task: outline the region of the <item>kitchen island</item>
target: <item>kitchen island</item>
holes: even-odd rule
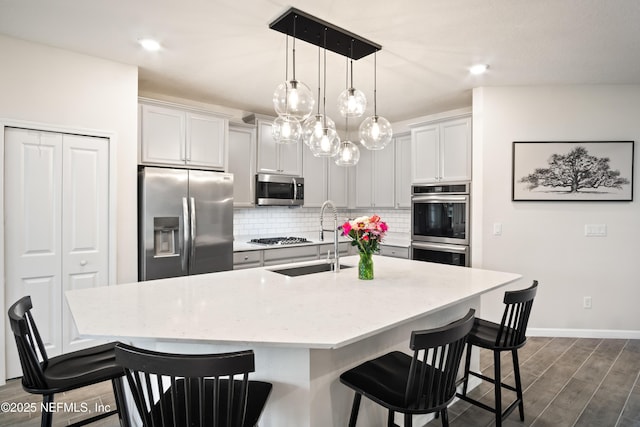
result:
[[[392,350],[408,351],[410,331],[440,326],[461,317],[471,308],[479,309],[481,294],[517,280],[520,276],[516,274],[375,256],[375,279],[371,281],[357,280],[357,268],[345,268],[338,273],[328,272],[291,277],[272,271],[282,267],[266,267],[79,290],[67,291],[66,296],[80,335],[113,339],[160,351],[191,353],[235,351],[250,348],[256,353],[256,371],[251,378],[271,381],[275,386],[259,425],[269,427],[346,426],[353,393],[338,382],[340,373],[368,359]],[[383,425],[387,415],[364,399],[358,425]],[[357,266],[358,256],[341,257],[342,265]]]

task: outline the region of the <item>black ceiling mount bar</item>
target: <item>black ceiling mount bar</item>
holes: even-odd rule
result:
[[[382,46],[341,28],[292,7],[270,24],[268,28],[293,36],[294,21],[295,19],[295,38],[302,40],[317,46],[323,47],[323,37],[324,29],[327,28],[326,37],[326,48],[329,50],[344,56],[357,60],[375,52],[381,49]]]

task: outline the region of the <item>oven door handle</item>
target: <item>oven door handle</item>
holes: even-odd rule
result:
[[[430,243],[416,242],[412,242],[412,247],[419,249],[433,250],[437,250],[446,252],[455,253],[466,254],[468,251],[468,246],[455,245],[441,244]]]
[[[447,197],[439,196],[412,196],[412,202],[423,202],[436,203],[459,202],[468,202],[468,196],[462,195],[460,196],[445,196]]]

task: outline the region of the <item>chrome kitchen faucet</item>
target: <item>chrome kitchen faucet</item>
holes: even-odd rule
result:
[[[330,200],[326,200],[321,206],[320,215],[320,241],[324,241],[324,231],[334,231],[334,272],[339,272],[340,270],[339,256],[338,233],[339,232],[338,227],[337,211],[334,203]],[[333,211],[334,219],[334,229],[325,229],[323,223],[325,210],[329,205]]]

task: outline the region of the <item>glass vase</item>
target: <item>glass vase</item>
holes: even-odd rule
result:
[[[364,280],[371,280],[374,278],[373,261],[373,254],[371,253],[360,252],[360,258],[358,266],[358,278]]]

